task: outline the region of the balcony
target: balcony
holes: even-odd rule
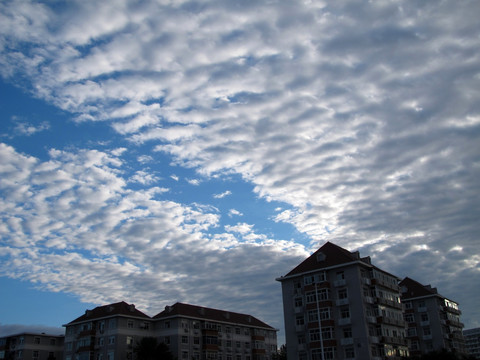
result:
[[[417,310],[417,312],[426,312],[427,310],[427,308],[423,306],[422,307],[418,307]]]
[[[305,325],[296,325],[296,332],[304,332],[305,330]]]
[[[338,320],[338,324],[341,325],[346,325],[351,324],[351,318],[349,317],[347,318],[341,318]]]
[[[352,345],[353,343],[353,338],[343,338],[340,340],[340,344],[343,345]]]
[[[370,304],[374,304],[375,302],[374,298],[369,296],[364,296],[364,300],[365,302]]]
[[[376,336],[369,336],[369,340],[371,343],[376,344],[380,343],[380,338]]]
[[[294,308],[294,312],[297,314],[298,313],[303,313],[304,308],[302,307],[304,306],[297,306]]]
[[[374,316],[366,316],[367,322],[375,324],[377,323],[377,318]]]
[[[430,321],[428,320],[424,320],[426,321],[421,321],[420,324],[421,327],[430,325]]]
[[[422,338],[424,340],[432,340],[432,335],[430,334],[426,335],[423,335]]]
[[[338,306],[347,305],[349,304],[349,300],[348,298],[344,298],[342,299],[337,299],[336,301],[336,305]]]
[[[334,287],[336,287],[345,286],[346,284],[346,280],[344,279],[340,279],[333,282]]]

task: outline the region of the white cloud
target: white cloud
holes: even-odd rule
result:
[[[229,218],[230,217],[237,216],[243,216],[243,214],[239,211],[235,209],[230,209],[228,213]]]
[[[216,194],[213,195],[214,198],[219,199],[223,198],[232,194],[232,192],[228,190],[222,193]]]
[[[51,125],[47,122],[43,122],[38,125],[31,124],[24,122],[17,122],[16,127],[15,125],[14,131],[16,134],[21,135],[30,136],[38,132],[44,131],[49,129]]]
[[[201,179],[187,179],[186,181],[190,184],[195,186],[199,186],[201,181],[199,180]]]

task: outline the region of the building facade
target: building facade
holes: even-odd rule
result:
[[[80,317],[65,325],[66,329],[64,360],[131,360],[135,358],[134,347],[145,337],[154,337],[160,342],[167,344],[173,356],[179,359],[198,360],[210,359],[221,360],[270,360],[277,349],[276,330],[253,316],[180,303],[174,304],[152,318],[136,309],[134,305],[122,302],[89,309]]]
[[[405,325],[398,283],[400,279],[372,265],[369,257],[361,258],[358,252],[350,252],[328,241],[327,243],[283,277],[276,279],[281,282],[282,288],[287,354],[288,359],[310,360],[345,359],[362,359],[366,360],[397,359],[409,355],[405,331]]]
[[[87,310],[85,314],[65,325],[66,329],[65,336],[65,343],[64,360],[128,360],[133,359],[133,349],[137,340],[143,337],[152,336],[151,318],[147,315],[135,308],[134,304],[128,304],[124,302],[121,302],[98,307],[92,310]]]
[[[480,328],[474,328],[472,329],[465,330],[464,329],[463,334],[465,340],[465,344],[468,355],[472,356],[476,359],[480,359]]]
[[[167,306],[164,311],[153,317],[155,324],[155,334],[159,341],[168,344],[173,354],[180,360],[188,359],[249,360],[269,360],[277,351],[277,345],[276,330],[265,323],[250,315],[243,314],[179,303],[172,306]]]
[[[425,354],[432,351],[438,351],[444,349],[462,354],[466,354],[465,344],[462,332],[463,325],[460,321],[461,312],[457,303],[439,294],[436,288],[433,288],[429,285],[423,285],[407,277],[400,282],[402,297],[402,301],[405,306],[405,319],[408,325],[407,336],[410,341],[410,351],[412,355],[418,355]]]
[[[19,334],[4,337],[0,337],[0,360],[63,360],[64,336],[33,333],[21,333]]]

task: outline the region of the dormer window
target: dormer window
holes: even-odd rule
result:
[[[325,261],[326,257],[326,256],[323,252],[319,252],[316,257],[317,258],[317,262],[321,262]]]

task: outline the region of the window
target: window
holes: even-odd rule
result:
[[[321,308],[320,311],[320,319],[322,320],[326,320],[330,319],[330,308]]]
[[[170,328],[170,321],[165,321],[164,326],[164,328]]]
[[[165,336],[164,338],[164,342],[166,345],[170,345],[170,336]]]
[[[428,314],[426,313],[421,313],[421,321],[424,322],[429,320]]]
[[[340,312],[340,316],[342,319],[349,318],[350,318],[350,316],[349,307],[344,307],[342,308],[341,308]]]
[[[34,344],[40,344],[40,337],[34,337]],[[22,340],[23,343],[23,337],[21,338]]]
[[[318,321],[318,311],[314,309],[308,311],[308,322],[313,322]]]
[[[318,289],[317,291],[318,297],[320,301],[328,300],[330,297],[329,289]]]
[[[240,335],[241,333],[240,328],[236,327],[235,330],[235,334]]]
[[[109,327],[110,329],[114,329],[116,326],[116,319],[112,319],[110,320],[109,321]],[[113,359],[109,359],[107,360],[111,360]]]
[[[309,334],[310,342],[319,341],[320,341],[320,333],[319,329],[311,329],[310,331],[309,329]]]
[[[348,359],[354,359],[355,357],[355,352],[353,347],[349,347],[345,348],[345,358]]]
[[[34,350],[33,353],[33,359],[38,359],[39,355],[39,351],[38,350]]]
[[[335,351],[333,347],[325,347],[323,351],[324,351],[324,356],[322,359],[322,350],[320,349],[313,349],[312,352],[312,360],[323,360],[321,359],[327,360],[331,360],[335,359]]]
[[[241,348],[241,342],[240,341],[236,341],[236,348]]]
[[[345,276],[344,271],[340,271],[336,273],[336,279],[339,280],[344,280],[345,278]]]
[[[299,307],[303,306],[303,299],[300,297],[296,297],[294,300],[295,307]]]
[[[231,340],[227,340],[226,343],[226,347],[232,347],[232,344]]]
[[[322,328],[322,340],[326,340],[334,338],[333,337],[333,328],[331,327],[324,327],[326,328]]]
[[[343,329],[343,334],[344,338],[350,338],[354,337],[352,335],[352,329],[349,327]]]
[[[193,344],[198,345],[200,344],[200,338],[198,337],[194,337],[193,340]]]
[[[128,320],[127,325],[128,328],[132,328],[134,327],[134,323],[133,320]]]
[[[115,336],[110,336],[108,339],[108,344],[111,345],[115,344]]]
[[[338,290],[338,299],[344,299],[348,298],[348,296],[347,289],[345,288],[343,289]]]
[[[126,344],[129,345],[133,345],[133,338],[134,337],[128,336],[126,338]]]
[[[50,345],[54,346],[56,344],[56,340],[53,338],[51,338],[50,341]]]
[[[423,330],[423,334],[426,335],[431,335],[431,332],[430,327],[423,327],[422,330]]]
[[[407,332],[407,336],[416,336],[417,334],[416,328],[412,327],[414,328],[408,328]]]
[[[303,315],[300,315],[296,316],[296,325],[304,325],[304,317]]]
[[[181,341],[182,344],[188,344],[188,336],[182,336]]]
[[[69,342],[65,343],[66,352],[67,351],[72,351],[72,342]]]
[[[414,319],[414,315],[412,314],[405,314],[405,321],[409,323],[413,323],[415,321]]]
[[[314,275],[308,275],[304,277],[304,283],[305,285],[309,285],[315,282],[315,278]]]
[[[307,292],[306,295],[306,303],[315,303],[316,301],[316,293],[313,291],[309,292]]]
[[[114,360],[114,353],[115,352],[111,351],[107,353],[107,360]]]
[[[188,352],[189,351],[182,351],[182,359],[188,359],[188,354],[189,356]]]
[[[104,337],[100,337],[99,339],[98,337],[98,344],[99,346],[103,346],[104,344]]]

